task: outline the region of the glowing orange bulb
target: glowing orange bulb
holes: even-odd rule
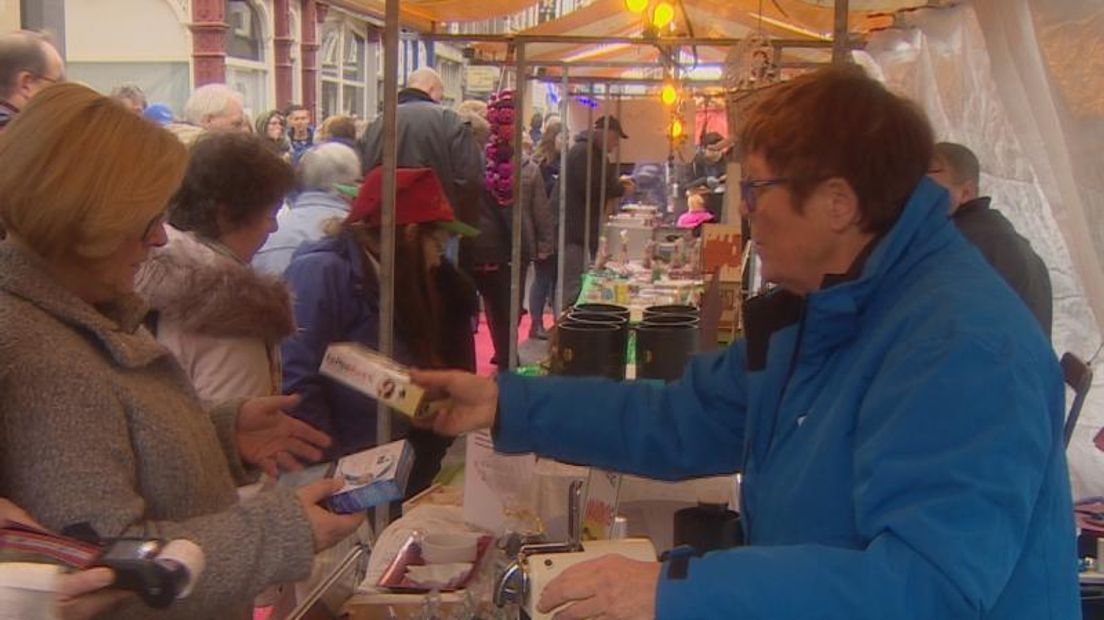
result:
[[[652,24],[657,28],[661,29],[667,26],[674,20],[675,14],[675,9],[669,2],[660,2],[655,8],[652,17]]]
[[[660,96],[661,100],[664,104],[669,106],[674,104],[677,100],[678,96],[678,92],[674,85],[670,84],[664,84],[661,91]]]
[[[631,13],[642,14],[647,8],[649,0],[625,0],[625,6]]]
[[[673,138],[678,138],[682,136],[683,132],[683,125],[681,121],[675,118],[672,122],[670,129],[670,136]]]

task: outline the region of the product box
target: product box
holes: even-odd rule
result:
[[[334,465],[332,476],[346,483],[341,490],[326,500],[327,507],[333,512],[343,514],[362,512],[372,507],[402,499],[413,463],[413,452],[407,440],[399,440],[340,458]]]
[[[430,414],[430,401],[422,388],[412,383],[407,368],[388,358],[360,344],[347,342],[331,344],[327,349],[320,368],[322,374],[361,392],[412,418],[422,417]]]
[[[717,224],[703,224],[701,238],[701,268],[703,273],[708,274],[717,273],[721,282],[740,282],[742,278],[743,264],[743,249],[741,227],[737,225]]]

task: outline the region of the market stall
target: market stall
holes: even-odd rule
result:
[[[704,498],[734,505],[734,480],[715,481],[713,486],[658,489],[647,481],[618,479],[610,502],[607,472],[564,469],[558,464],[494,455],[487,436],[469,438],[462,482],[436,487],[410,503],[405,518],[381,530],[364,580],[345,608],[355,617],[433,617],[433,613],[480,611],[494,613],[495,592],[510,611],[525,604],[510,576],[524,558],[579,551],[587,517],[601,516],[590,532],[619,542],[644,534],[658,551],[673,537],[672,510],[666,511],[667,526],[650,527],[656,513],[641,509],[626,525],[618,519],[632,502],[661,501],[664,493],[683,509]],[[681,62],[664,63],[685,48],[701,45],[693,60],[746,67],[741,58],[729,58],[727,51],[755,35],[760,49],[745,49],[745,56],[770,49],[768,63],[775,71],[800,70],[843,57],[853,46],[872,41],[863,59],[879,62],[874,66],[891,70],[889,32],[852,42],[849,37],[896,25],[909,18],[865,11],[840,22],[829,10],[798,2],[766,3],[767,9],[755,14],[745,2],[692,2],[668,35],[635,36],[640,18],[626,17],[619,0],[594,3],[561,23],[506,37],[477,37],[477,61],[513,64],[515,86],[536,79],[561,87],[561,117],[575,120],[574,127],[592,127],[596,116],[623,108],[629,98],[621,86],[644,86],[652,97],[684,68]],[[636,348],[612,333],[646,322],[645,309],[655,306],[683,304],[701,306],[711,275],[728,290],[716,294],[727,299],[729,340],[739,324],[733,312],[747,287],[743,270],[747,262],[739,228],[703,229],[698,240],[657,217],[662,205],[622,204],[603,221],[601,241],[578,302],[619,306],[628,311],[624,326],[594,328],[594,333],[609,334],[621,360],[620,378],[636,378]],[[413,554],[424,552],[427,534],[448,533],[466,540],[465,553],[474,544],[475,556],[439,573],[412,588],[396,570],[419,564]],[[677,78],[691,104],[695,87],[720,89],[732,120],[733,107],[768,80],[727,91],[734,83],[718,75],[712,79]],[[672,111],[658,127],[662,150],[669,154],[686,144],[670,133],[675,120],[688,123],[680,132],[694,136],[698,114],[691,106]],[[1067,283],[1082,297],[1070,314],[1081,314],[1080,327],[1096,347],[1100,333],[1080,285]],[[505,537],[507,530],[519,534],[548,534],[554,521],[556,534],[544,540],[561,547],[523,550],[532,540]],[[552,372],[572,374],[559,340],[547,365]],[[517,211],[513,224],[513,266],[520,265],[521,214]],[[645,75],[617,64],[659,63],[667,73]],[[514,127],[514,169],[521,165],[521,122]],[[532,93],[518,87],[514,100],[518,110],[525,110]],[[688,23],[711,23],[708,35],[684,32]],[[577,94],[597,99],[597,105],[573,110]],[[520,308],[515,272],[512,315],[515,327]],[[720,264],[710,253],[709,243],[725,246]],[[517,349],[516,328],[511,338],[511,359]],[[570,484],[575,480],[586,480],[585,492]],[[602,154],[623,163],[623,153]],[[575,321],[599,323],[594,317],[579,319],[577,307]],[[464,36],[439,34],[440,39],[459,40]],[[825,36],[833,27],[843,39]],[[588,333],[591,348],[601,340]],[[588,204],[588,213],[606,206]],[[520,184],[515,184],[514,200],[519,200]],[[780,37],[790,37],[785,46],[777,43]],[[561,317],[571,327],[572,314]]]

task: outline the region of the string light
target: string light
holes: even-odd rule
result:
[[[625,0],[625,7],[631,12],[637,14],[642,14],[647,8],[649,0]]]
[[[676,139],[680,138],[683,134],[684,129],[681,120],[676,118],[672,120],[670,128],[670,134],[671,138]]]
[[[663,85],[660,95],[661,100],[665,105],[670,106],[676,102],[678,98],[678,92],[675,86],[669,82]]]
[[[658,30],[666,27],[674,20],[675,14],[675,9],[670,3],[664,1],[657,4],[653,12],[652,19],[652,23]]]

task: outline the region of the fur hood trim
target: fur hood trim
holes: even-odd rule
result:
[[[214,250],[191,235],[166,226],[170,243],[154,251],[138,276],[137,289],[162,320],[178,321],[183,330],[214,337],[239,337],[260,338],[269,343],[275,343],[292,334],[295,328],[289,289],[279,278],[255,272],[252,268]]]

